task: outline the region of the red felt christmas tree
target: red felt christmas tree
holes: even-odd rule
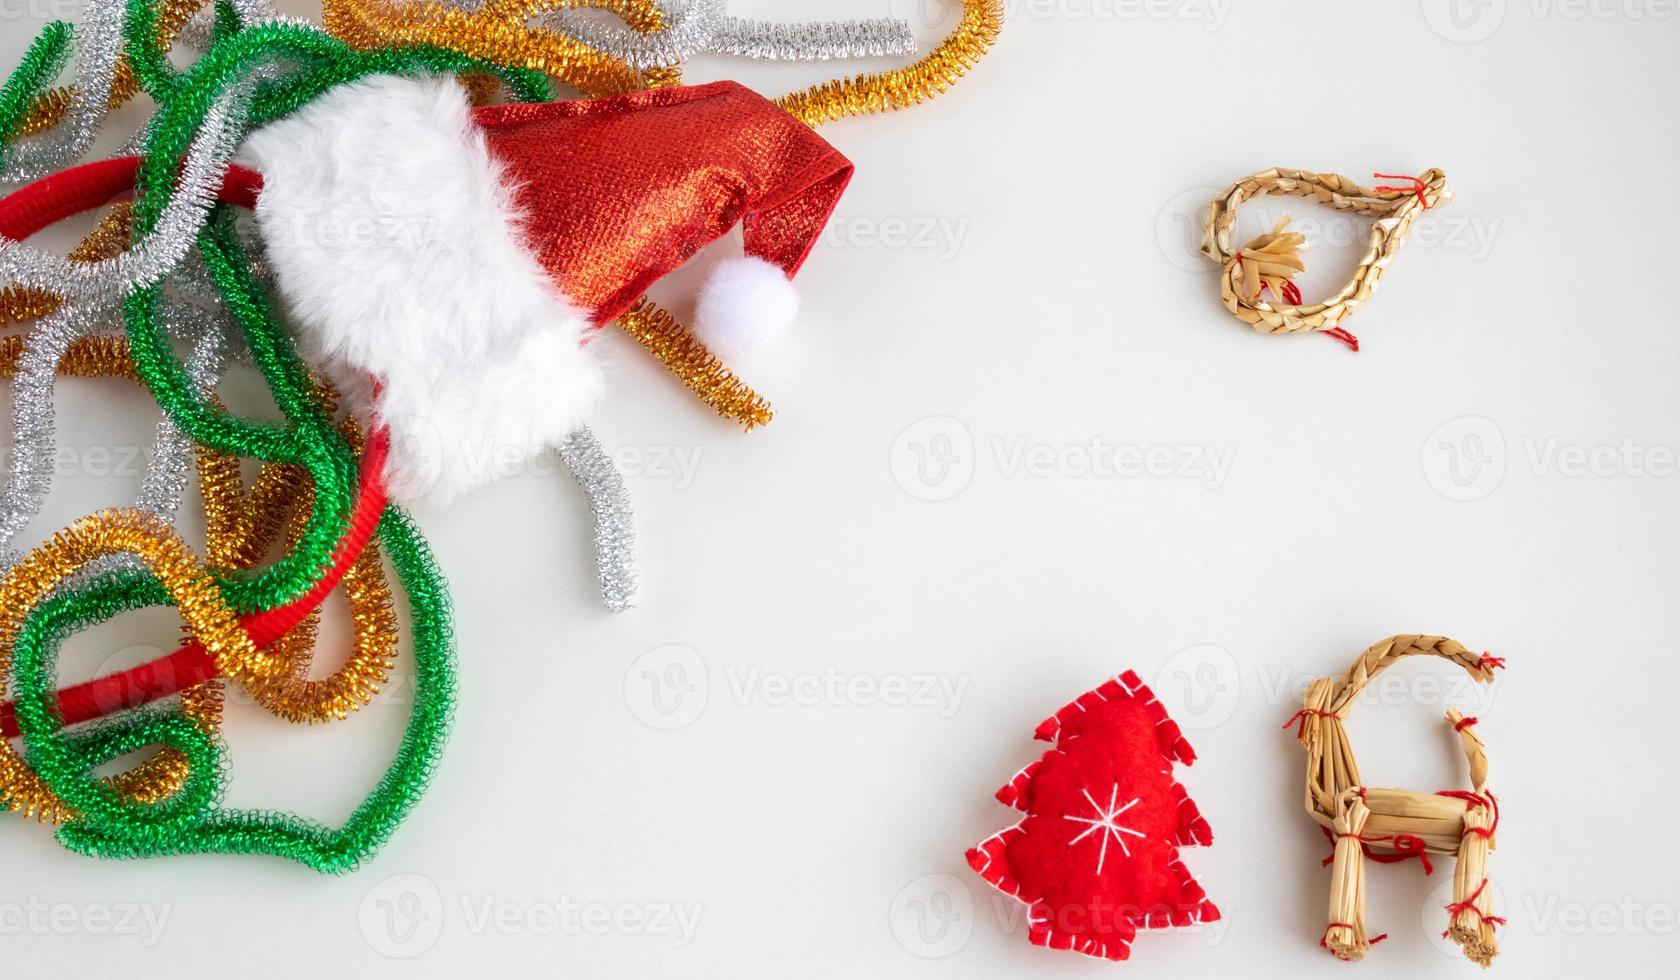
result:
[[[1127,959],[1136,932],[1217,920],[1220,914],[1178,856],[1179,847],[1212,844],[1212,830],[1171,770],[1175,763],[1192,764],[1196,755],[1150,689],[1130,670],[1072,702],[1038,727],[1036,737],[1056,745],[997,792],[997,799],[1026,813],[1020,823],[991,837],[966,853],[969,863],[988,883],[1028,905],[1029,940],[1035,944],[1115,960]]]

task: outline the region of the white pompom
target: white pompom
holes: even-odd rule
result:
[[[711,272],[699,295],[694,331],[706,347],[726,363],[746,358],[780,336],[795,319],[799,306],[798,293],[781,268],[759,257],[745,256],[724,261]]]

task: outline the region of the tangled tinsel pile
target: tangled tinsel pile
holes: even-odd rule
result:
[[[594,97],[678,83],[685,60],[704,54],[786,61],[907,56],[915,49],[907,25],[892,20],[778,25],[729,17],[721,0],[426,0],[326,0],[322,26],[279,16],[254,0],[89,0],[80,24],[47,24],[0,91],[0,187],[16,188],[0,201],[0,323],[26,329],[0,338],[0,370],[13,382],[12,443],[0,499],[0,662],[11,696],[0,746],[0,803],[22,814],[57,823],[60,843],[78,852],[119,858],[200,852],[275,854],[328,873],[349,870],[379,847],[420,796],[440,754],[455,702],[455,669],[447,588],[413,520],[387,502],[380,475],[388,438],[341,412],[336,392],[298,355],[273,302],[261,250],[235,216],[256,193],[232,160],[249,131],[298,110],[332,88],[371,74],[428,72],[463,76],[478,99],[550,100],[558,83]],[[376,696],[397,662],[397,593],[406,604],[416,682],[411,717],[387,774],[340,828],[295,815],[224,808],[223,684],[238,684],[261,706],[292,723],[341,721]],[[148,471],[135,504],[79,519],[27,552],[12,544],[51,492],[55,380],[62,375],[121,378],[144,385],[162,409]],[[777,104],[805,124],[916,105],[946,90],[983,55],[1001,25],[1001,0],[964,0],[960,23],[935,49],[907,67],[825,83],[782,97]],[[59,690],[55,654],[69,635],[129,610],[166,604],[179,611],[188,641],[172,655],[138,669]],[[619,322],[707,405],[749,428],[770,421],[770,408],[676,319],[644,299]],[[614,610],[634,601],[633,533],[625,487],[600,441],[583,429],[557,450],[590,498],[603,600]],[[334,673],[315,679],[317,606],[341,588],[353,617],[354,642]],[[262,376],[282,422],[234,414],[215,393],[226,371],[246,364]],[[115,158],[83,164],[114,109],[144,91],[157,108]],[[67,257],[42,251],[23,240],[68,217],[103,206],[99,227]],[[172,525],[194,471],[205,507],[205,553],[197,556]],[[114,777],[95,771],[142,749],[146,761]],[[246,458],[261,465],[249,487],[240,472]]]

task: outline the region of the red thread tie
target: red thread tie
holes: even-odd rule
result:
[[[1421,838],[1411,834],[1401,833],[1388,838],[1360,838],[1367,857],[1379,863],[1388,864],[1397,863],[1415,857],[1419,860],[1427,877],[1433,873],[1433,867],[1427,856],[1425,843]],[[1380,843],[1388,843],[1396,850],[1395,854],[1381,854],[1370,852],[1368,844],[1373,840]]]
[[[1472,792],[1455,790],[1453,791],[1439,791],[1435,794],[1465,802],[1467,811],[1478,806],[1486,807],[1492,811],[1492,822],[1488,828],[1466,828],[1462,836],[1479,836],[1492,841],[1498,829],[1500,818],[1500,809],[1497,799],[1490,790],[1485,796]]]
[[[1329,712],[1316,709],[1302,709],[1288,719],[1281,727],[1284,731],[1299,721],[1300,726],[1297,730],[1297,738],[1303,734],[1305,723],[1308,717],[1335,718],[1340,717],[1333,712]]]
[[[1479,661],[1479,666],[1485,666],[1490,671],[1506,668],[1506,662],[1505,658],[1492,655],[1489,653],[1484,652]]]
[[[1472,894],[1463,901],[1450,904],[1445,907],[1449,914],[1449,922],[1462,912],[1471,912],[1475,914],[1479,921],[1496,927],[1506,925],[1506,918],[1485,914],[1474,904],[1488,885],[1488,879],[1484,878]],[[1452,930],[1449,924],[1449,928],[1442,933],[1442,937],[1447,938]]]
[[[1455,732],[1461,733],[1467,728],[1475,725],[1479,723],[1479,719],[1473,716],[1463,717],[1454,727]]]
[[[1353,839],[1359,841],[1364,856],[1378,863],[1393,864],[1416,857],[1421,863],[1427,876],[1433,874],[1433,867],[1427,856],[1425,842],[1415,835],[1403,833],[1391,836],[1369,837],[1353,834],[1333,834],[1329,829],[1320,827],[1333,846],[1339,839]],[[1372,843],[1389,845],[1399,852],[1394,854],[1381,854],[1372,851],[1370,847]],[[1321,866],[1328,866],[1334,862],[1333,852],[1321,862]]]
[[[1374,177],[1380,179],[1401,180],[1408,181],[1413,187],[1378,186],[1373,189],[1379,192],[1404,193],[1409,191],[1415,193],[1424,210],[1428,210],[1430,206],[1425,195],[1428,184],[1420,178],[1415,176],[1386,174],[1376,173]]]

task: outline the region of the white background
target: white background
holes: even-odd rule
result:
[[[971,76],[934,104],[822,130],[858,167],[833,228],[800,277],[806,308],[795,335],[740,373],[775,403],[775,423],[748,435],[717,419],[622,335],[600,342],[614,382],[595,429],[626,466],[640,524],[643,603],[620,617],[598,607],[583,498],[558,469],[512,479],[422,523],[454,588],[460,643],[459,721],[432,790],[375,861],[339,879],[266,858],[212,856],[107,864],[67,854],[30,822],[3,826],[0,917],[7,968],[285,976],[307,972],[732,977],[1222,976],[1344,969],[1318,948],[1328,884],[1324,841],[1301,810],[1303,755],[1281,726],[1309,678],[1339,672],[1368,644],[1398,631],[1443,633],[1510,659],[1491,695],[1433,662],[1407,665],[1359,707],[1351,727],[1368,782],[1429,790],[1463,784],[1462,760],[1439,715],[1454,704],[1480,717],[1506,819],[1490,869],[1500,895],[1504,976],[1671,975],[1676,954],[1676,600],[1680,342],[1674,300],[1680,13],[1663,0],[1464,0],[1456,23],[1441,2],[1012,0],[1003,39]],[[1028,946],[1020,913],[965,868],[963,850],[1014,819],[990,794],[1042,749],[1031,730],[1058,706],[1127,667],[1151,682],[1203,756],[1183,777],[1218,836],[1185,858],[1226,915],[1216,929],[1141,936],[1125,967]],[[1227,315],[1190,231],[1218,187],[1273,164],[1351,175],[1445,168],[1459,199],[1422,219],[1373,302],[1347,325],[1365,341],[1357,356],[1325,337],[1260,337]],[[293,728],[236,703],[226,728],[234,765],[230,801],[342,820],[381,773],[408,711],[403,687],[335,729]],[[1476,973],[1440,941],[1451,860],[1426,879],[1415,864],[1370,867],[1370,928],[1391,935],[1358,970],[1368,978]],[[152,402],[119,382],[67,382],[60,400],[64,446],[146,446]],[[1306,293],[1327,292],[1351,270],[1365,230],[1299,201],[1253,206],[1245,230],[1292,212],[1314,238]],[[161,613],[129,617],[71,643],[67,682],[171,647],[176,626]],[[30,542],[82,513],[131,500],[139,474],[75,454]],[[1092,474],[1091,446],[1229,459],[1225,474]],[[836,74],[836,66],[770,66],[705,59],[689,78],[737,77],[771,95]],[[753,2],[732,12],[770,17],[882,16],[888,1]],[[4,0],[0,63],[14,65],[49,1]],[[941,0],[892,0],[929,44],[953,22]],[[951,692],[888,705],[853,684]],[[1014,465],[1032,446],[1052,449],[1048,468]],[[781,699],[783,680],[815,698]]]

